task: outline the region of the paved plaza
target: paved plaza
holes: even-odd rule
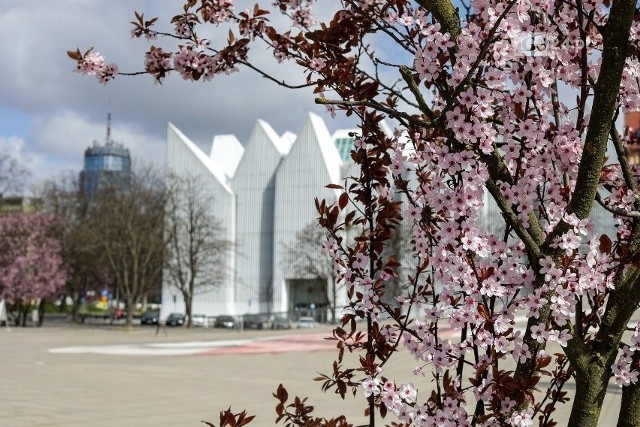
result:
[[[235,331],[204,329],[169,328],[156,334],[156,327],[139,327],[127,333],[118,328],[77,326],[55,326],[57,327],[0,329],[0,427],[47,426],[84,427],[142,427],[205,426],[199,421],[208,420],[217,424],[218,412],[231,406],[233,410],[246,409],[249,414],[256,415],[255,426],[273,426],[275,418],[273,393],[279,383],[283,383],[291,395],[309,396],[319,415],[330,416],[345,414],[353,424],[364,424],[362,393],[355,399],[349,395],[344,402],[334,393],[322,394],[319,383],[313,382],[318,372],[330,372],[335,353],[333,344],[323,338],[330,335],[330,327],[324,327],[307,331]],[[393,364],[385,366],[385,373],[391,377],[416,381],[406,377],[415,363],[405,354],[398,354]],[[606,402],[601,421],[602,426],[615,425],[620,391],[613,386]],[[561,426],[567,424],[568,410],[561,410],[555,418]]]
[[[351,398],[344,402],[332,394],[324,395],[313,379],[319,371],[329,371],[334,357],[333,345],[322,338],[329,335],[329,328],[321,328],[310,331],[250,331],[240,332],[223,330],[170,328],[155,335],[156,327],[139,327],[129,333],[113,328],[63,327],[23,328],[0,329],[0,427],[45,426],[85,427],[150,426],[204,426],[200,420],[218,422],[218,412],[231,406],[235,411],[244,409],[257,417],[252,426],[274,425],[276,400],[272,396],[279,383],[284,383],[291,395],[312,396],[315,405],[322,414],[347,413],[357,421],[364,420],[362,403]]]

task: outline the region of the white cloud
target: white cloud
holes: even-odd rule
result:
[[[27,182],[23,183],[27,189],[33,182],[46,178],[48,174],[47,170],[51,165],[44,156],[39,154],[28,151],[25,141],[21,138],[16,136],[12,136],[6,137],[0,136],[0,153],[8,155],[17,160],[20,165],[28,172]]]
[[[38,116],[33,121],[31,140],[36,141],[30,148],[36,152],[44,154],[60,163],[68,159],[70,166],[74,166],[78,170],[82,169],[84,150],[95,142],[104,146],[106,138],[107,121],[105,116],[101,121],[96,121],[72,111],[66,111],[58,114]],[[112,139],[130,149],[132,158],[137,159],[142,163],[154,163],[160,165],[164,162],[164,138],[154,136],[145,132],[141,126],[131,122],[121,122],[112,124],[111,131]]]
[[[107,0],[28,0],[2,0],[3,9],[0,13],[0,59],[0,107],[26,115],[29,119],[24,134],[16,135],[0,127],[0,137],[18,136],[22,141],[25,158],[38,159],[37,176],[52,175],[62,169],[81,169],[84,149],[95,139],[103,140],[108,110],[113,113],[113,136],[130,148],[134,159],[162,159],[167,121],[172,121],[207,152],[214,134],[235,133],[241,141],[245,141],[258,118],[266,120],[281,134],[286,130],[298,132],[310,110],[322,114],[331,129],[348,126],[348,121],[331,121],[324,108],[314,105],[311,90],[294,91],[282,88],[247,69],[230,76],[218,76],[211,83],[183,82],[178,75],[170,76],[163,85],[156,85],[149,76],[129,77],[119,76],[105,87],[92,78],[73,73],[74,63],[66,56],[66,51],[78,47],[82,50],[94,45],[111,62],[118,62],[122,71],[138,71],[142,68],[143,54],[150,44],[143,40],[131,40],[130,33],[133,10],[144,12],[146,17],[158,16],[161,28],[171,30],[170,15],[181,11],[178,3],[166,0],[130,0],[126,2]],[[304,77],[294,63],[274,68],[274,62],[266,49],[256,48],[251,52],[257,61],[278,72],[280,78],[301,83]],[[152,43],[156,45],[170,45],[169,41],[160,39]],[[212,37],[226,37],[226,30],[222,36],[210,31]]]
[[[22,138],[15,136],[8,137],[0,137],[0,152],[4,153],[16,159],[21,159],[22,151],[24,147],[24,141]]]

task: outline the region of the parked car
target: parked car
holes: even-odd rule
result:
[[[193,326],[204,327],[209,327],[209,322],[207,317],[203,314],[195,314],[193,315],[192,316],[191,323]]]
[[[168,317],[166,321],[166,326],[182,326],[184,323],[185,319],[185,315],[180,313],[171,313]]]
[[[243,320],[244,324],[244,328],[249,329],[262,329],[268,326],[269,322],[268,317],[263,315],[245,315]]]
[[[296,323],[296,328],[301,329],[306,329],[315,328],[317,325],[317,323],[313,317],[300,317],[298,321]]]
[[[152,324],[150,325],[158,324],[159,320],[159,311],[147,311],[143,313],[142,314],[140,318],[141,324]]]
[[[271,324],[271,329],[290,329],[292,328],[292,324],[290,320],[287,316],[275,316],[272,321]]]
[[[236,325],[236,321],[234,317],[233,316],[225,315],[221,315],[216,318],[214,325],[215,328],[226,328],[231,329],[235,327]]]

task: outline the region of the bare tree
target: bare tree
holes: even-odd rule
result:
[[[197,179],[169,176],[167,204],[165,214],[165,236],[167,247],[164,265],[164,270],[173,286],[181,293],[184,301],[188,328],[192,323],[192,307],[194,295],[205,292],[210,292],[223,283],[229,274],[225,263],[234,244],[224,238],[224,230],[211,210],[214,200],[207,192],[205,187]]]
[[[165,247],[163,228],[166,192],[158,173],[151,168],[132,174],[131,180],[126,187],[118,186],[105,187],[88,203],[88,214],[91,219],[91,226],[106,260],[110,274],[115,281],[121,298],[126,302],[126,326],[131,327],[135,305],[154,286],[159,283],[162,272],[162,259]]]
[[[22,192],[29,174],[27,170],[21,165],[15,157],[5,150],[0,150],[0,197],[10,195],[17,195]]]
[[[328,298],[330,295],[331,323],[336,323],[336,306],[339,288],[334,278],[333,271],[333,262],[329,256],[323,251],[323,245],[327,240],[327,232],[315,223],[310,223],[297,233],[294,242],[291,244],[281,243],[281,250],[283,254],[283,259],[282,263],[283,270],[299,279],[314,280],[323,285],[322,291]]]

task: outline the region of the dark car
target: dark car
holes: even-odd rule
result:
[[[226,328],[231,329],[235,327],[236,325],[236,321],[234,317],[233,316],[225,315],[221,315],[216,318],[214,325],[215,328]]]
[[[171,313],[168,317],[166,321],[166,326],[182,326],[184,323],[185,319],[185,315],[180,313]]]
[[[147,311],[143,313],[142,314],[140,318],[141,324],[149,324],[154,325],[158,324],[159,320],[159,312],[157,311]]]
[[[262,329],[269,325],[269,321],[267,316],[259,315],[244,315],[244,328],[249,329]]]
[[[290,329],[292,328],[292,324],[290,320],[287,316],[275,316],[272,321],[271,324],[271,329]]]

